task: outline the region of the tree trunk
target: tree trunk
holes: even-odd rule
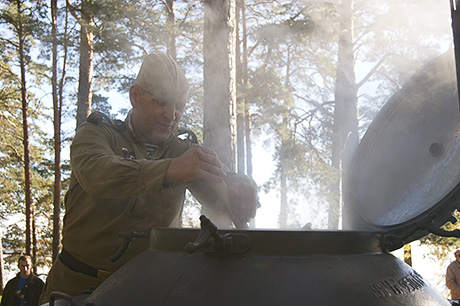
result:
[[[245,127],[246,153],[246,173],[251,179],[253,175],[252,152],[252,141],[251,132],[252,128],[251,123],[251,117],[249,109],[250,108],[250,104],[245,95],[244,98],[244,118],[245,122],[244,127]],[[247,30],[246,7],[245,0],[241,0],[241,5],[243,36],[243,44],[242,57],[243,63],[242,67],[243,75],[243,84],[247,90],[249,82],[248,75],[248,59],[247,36]]]
[[[32,215],[33,211],[32,207],[31,184],[30,156],[29,147],[28,117],[28,108],[26,84],[26,74],[24,44],[25,40],[22,22],[19,22],[18,29],[20,73],[21,73],[21,90],[23,129],[24,164],[24,181],[25,207],[26,229],[26,253],[32,254],[33,250],[32,231]],[[21,1],[17,1],[18,16],[21,18],[22,14]]]
[[[252,178],[253,174],[252,152],[252,139],[251,132],[252,128],[251,123],[251,116],[249,112],[249,104],[245,99],[245,117],[244,115],[245,123],[245,129],[246,151],[246,175]]]
[[[237,155],[237,173],[241,174],[245,174],[246,172],[245,148],[245,137],[244,139],[245,128],[244,126],[245,122],[244,115],[238,109],[237,122],[237,147],[236,145],[237,151],[236,149]],[[240,106],[242,101],[239,98],[237,104]]]
[[[52,50],[52,92],[53,104],[54,136],[54,181],[53,204],[53,229],[52,252],[52,263],[56,260],[59,252],[60,240],[60,221],[61,191],[61,140],[60,136],[61,128],[61,109],[58,98],[57,73],[57,0],[51,0],[52,30],[53,45]]]
[[[173,57],[175,60],[177,57],[176,42],[175,27],[175,23],[174,4],[174,0],[166,0],[166,3],[165,3],[167,11],[167,23],[170,30],[170,35],[169,42],[167,48],[167,53]]]
[[[280,168],[280,197],[281,197],[280,201],[280,205],[279,224],[280,228],[287,228],[288,210],[287,188],[287,177],[285,173],[283,165],[281,165]]]
[[[2,236],[0,232],[0,295],[4,293],[3,292],[5,286],[4,269],[3,253],[2,240]]]
[[[235,168],[235,138],[236,116],[236,87],[235,80],[236,76],[235,65],[235,36],[234,32],[235,26],[235,4],[234,0],[204,0],[204,15],[204,103],[204,144],[216,150],[221,161],[225,164],[232,170]]]
[[[287,149],[291,140],[291,133],[288,125],[289,121],[289,108],[285,108],[283,115],[283,119],[279,134],[281,145],[279,149],[280,153],[279,154],[280,188],[280,228],[286,228],[288,224],[288,188],[287,184],[288,180],[288,176],[287,174],[289,170],[286,165],[288,165],[288,159],[291,157],[287,155],[288,150]],[[286,65],[286,72],[284,88],[290,88],[291,60],[291,53],[289,47],[288,49]]]
[[[340,121],[342,126],[341,137],[342,159],[342,177],[346,178],[346,174],[348,170],[351,159],[359,143],[358,126],[357,86],[355,78],[354,66],[355,60],[353,51],[354,47],[353,41],[352,18],[352,0],[344,1],[345,6],[344,10],[345,18],[343,19],[344,25],[343,29],[347,29],[342,34],[341,42],[339,42],[339,54],[341,54],[339,59],[338,80],[336,90],[336,99],[343,108],[342,117]],[[342,178],[342,193],[346,185]]]
[[[334,229],[338,229],[342,201],[341,193],[343,194],[346,187],[343,179],[348,169],[348,165],[353,154],[359,142],[358,129],[357,92],[357,87],[355,79],[354,66],[352,23],[352,0],[343,0],[340,9],[341,25],[339,39],[335,99],[332,164],[337,170],[338,177],[336,183],[331,189],[333,193],[331,198],[334,200],[330,202],[329,213],[329,228]]]
[[[34,213],[34,208],[32,211],[32,232],[33,248],[31,256],[32,256],[32,260],[33,268],[32,270],[34,274],[37,274],[37,267],[36,263],[37,255],[37,238],[36,233],[37,233],[36,229],[36,225]]]
[[[237,168],[237,173],[244,174],[246,173],[246,169],[245,150],[245,132],[244,103],[245,97],[242,95],[238,95],[237,102],[237,122],[236,120],[237,128],[236,138]],[[236,0],[236,24],[235,29],[236,35],[236,81],[239,86],[244,87],[243,74],[243,69],[244,70],[242,58],[242,52],[244,52],[241,48],[242,46],[240,36],[240,24],[241,20],[240,18],[241,6],[242,0]]]
[[[246,93],[248,85],[248,60],[247,37],[246,8],[244,0],[237,0],[237,11],[236,18],[237,24],[236,28],[237,46],[236,50],[237,66],[237,80],[238,84],[241,84],[242,92],[238,95],[237,106],[238,104],[237,114],[237,157],[238,173],[245,174],[252,178],[253,171],[252,162],[251,121],[249,109],[249,103],[246,97]],[[240,35],[240,29],[242,29],[242,33]]]
[[[94,33],[93,35],[94,19],[92,9],[92,0],[82,0],[81,5],[81,16],[79,20],[80,26],[80,52],[79,75],[78,100],[77,101],[77,127],[84,122],[91,112],[92,98],[92,91],[93,59],[93,41]]]
[[[203,101],[204,125],[204,145],[213,148],[217,153],[221,161],[231,170],[235,170],[235,143],[236,121],[236,104],[235,33],[235,0],[204,0],[204,97]],[[227,216],[213,212],[204,207],[202,212],[207,215],[220,227],[231,227],[231,221]]]
[[[283,120],[280,134],[281,142],[279,157],[280,186],[280,205],[279,224],[280,228],[286,228],[288,224],[288,195],[287,184],[288,178],[287,174],[288,170],[286,166],[286,161],[288,157],[286,153],[286,149],[289,138],[286,134],[288,130],[288,121],[287,116],[285,113],[283,116]],[[290,82],[286,81],[286,85]],[[287,70],[289,71],[289,67]]]

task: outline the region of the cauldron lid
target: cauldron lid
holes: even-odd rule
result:
[[[447,222],[452,216],[451,212],[459,205],[460,193],[460,114],[458,104],[455,64],[453,51],[449,51],[429,63],[390,98],[370,125],[355,153],[349,169],[345,191],[344,227],[356,230],[379,230],[403,238],[404,244],[420,238],[429,233],[419,225],[429,219],[430,223],[439,226]]]

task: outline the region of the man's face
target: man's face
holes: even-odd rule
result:
[[[20,260],[19,263],[19,267],[21,276],[26,277],[27,277],[31,274],[32,264],[29,258],[25,260]]]
[[[169,138],[181,119],[185,107],[186,99],[186,95],[175,100],[167,101],[161,101],[157,100],[150,94],[135,86],[131,86],[130,93],[131,103],[133,107],[131,115],[132,125],[137,137],[142,141],[153,144],[160,144]]]
[[[455,257],[458,262],[460,263],[460,251],[456,251],[455,253]]]

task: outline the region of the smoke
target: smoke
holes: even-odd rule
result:
[[[255,123],[261,127],[267,122],[273,125],[273,121],[280,112],[279,102],[292,98],[291,115],[297,118],[292,128],[302,132],[295,140],[308,142],[310,156],[326,151],[323,138],[326,132],[327,116],[331,116],[334,107],[328,101],[334,101],[335,75],[336,60],[338,51],[337,38],[341,30],[341,12],[340,1],[332,5],[319,1],[305,1],[290,3],[285,12],[287,18],[282,18],[257,5],[257,1],[248,1],[247,5],[256,9],[247,11],[257,17],[257,23],[250,25],[252,38],[248,47],[255,46],[253,58],[264,59],[258,62],[250,62],[250,69],[258,72],[263,66],[280,79],[282,84],[289,84],[289,95],[274,97],[268,88],[253,96],[253,100],[273,101],[272,112],[260,111],[260,116],[268,116]],[[357,99],[361,137],[383,105],[426,63],[446,51],[452,43],[452,32],[449,1],[365,1],[353,1],[352,19],[354,68],[358,90]],[[302,179],[299,171],[296,179],[290,178],[290,187],[303,181],[310,188],[307,192],[293,189],[288,193],[288,203],[295,203],[296,207],[292,206],[288,216],[288,225],[313,223],[313,228],[327,228],[328,202],[328,186],[333,171],[319,165],[318,159],[304,160],[304,170],[309,171]],[[277,227],[280,197],[278,189],[271,189],[270,203],[262,202],[261,215],[267,218],[263,206],[272,208],[272,227]],[[381,220],[375,215],[385,214],[386,208],[379,207],[377,212],[366,211],[366,215],[379,224],[390,222]],[[268,148],[275,149],[279,144],[275,140],[278,136],[266,128]],[[266,177],[257,177],[257,172],[267,167],[265,158],[264,165],[255,165],[254,173],[258,182],[268,181]],[[311,170],[322,168],[323,173],[316,173]],[[362,208],[367,209],[367,203],[362,203]],[[380,181],[372,178],[362,178],[372,181]],[[411,215],[398,217],[408,219]],[[411,211],[413,207],[408,207],[405,211]],[[260,16],[267,16],[265,22]],[[404,164],[404,158],[397,163]],[[369,173],[377,177],[379,173]],[[264,219],[263,224],[271,224]],[[323,155],[326,160],[331,156]],[[283,24],[282,20],[291,20]],[[254,85],[258,79],[252,79]],[[372,202],[374,198],[365,198]],[[396,210],[395,217],[401,211]],[[385,168],[384,164],[376,166]],[[404,188],[399,192],[404,193]]]

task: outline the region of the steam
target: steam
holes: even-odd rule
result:
[[[353,1],[353,28],[356,82],[360,82],[371,74],[369,79],[358,89],[358,100],[361,138],[379,110],[424,64],[448,50],[452,43],[452,32],[449,1],[399,1]],[[303,8],[303,13],[296,18],[305,20],[303,26],[313,26],[313,31],[300,34],[286,31],[287,27],[277,27],[271,25],[284,19],[269,14],[268,9],[253,3],[247,3],[255,8],[250,12],[258,16],[258,23],[249,25],[249,29],[255,29],[253,39],[249,41],[250,48],[259,37],[264,44],[257,47],[253,53],[266,59],[265,64],[282,76],[288,72],[286,65],[278,67],[273,64],[277,61],[286,64],[286,58],[282,58],[270,44],[278,44],[284,53],[290,52],[292,60],[289,82],[294,112],[299,118],[297,128],[317,150],[325,149],[318,139],[323,134],[311,134],[312,129],[321,131],[321,126],[325,124],[324,117],[327,112],[329,116],[334,109],[326,102],[334,100],[334,74],[330,72],[330,58],[337,58],[337,50],[336,39],[330,40],[338,21],[330,18],[339,12],[339,6],[325,8],[320,1],[304,1],[297,7],[291,7],[286,16],[292,16]],[[327,179],[334,170],[318,163],[314,158],[306,161],[305,169],[310,175],[303,180],[304,188],[288,193],[288,228],[299,228],[311,222],[313,229],[327,228],[328,210],[327,185],[322,187],[317,184],[318,178]],[[268,194],[260,193],[262,207],[260,208],[256,217],[256,227],[278,228],[278,219],[280,200],[279,189],[274,188]],[[256,156],[254,167],[255,180],[260,184],[267,182],[267,168],[276,169],[275,161]],[[258,152],[266,156],[268,150],[273,151],[277,144],[273,140],[277,136],[270,134],[266,136],[268,146]],[[250,68],[254,71],[261,69],[257,62],[250,62]],[[267,16],[265,23],[271,26],[264,26],[260,20],[260,15]],[[378,214],[384,214],[387,209],[379,207]],[[270,116],[277,116],[276,112],[264,114]],[[311,172],[313,169],[321,169],[321,173]],[[376,223],[385,222],[374,217]],[[272,99],[279,101],[280,96]],[[382,164],[374,167],[386,167]],[[260,98],[267,100],[270,96]],[[367,203],[361,203],[366,208]]]

